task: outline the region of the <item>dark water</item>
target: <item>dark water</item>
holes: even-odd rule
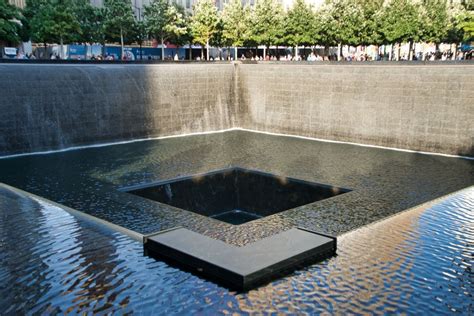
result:
[[[261,218],[262,216],[244,211],[238,210],[234,210],[230,211],[227,211],[210,217],[229,223],[233,225],[240,225],[247,222]]]
[[[240,131],[161,140],[154,140],[51,154],[4,159],[0,159],[0,181],[143,234],[153,233],[163,229],[182,226],[199,233],[236,245],[243,245],[296,226],[324,233],[339,235],[417,205],[470,186],[474,185],[474,161],[429,155],[425,155],[349,145],[319,142],[287,137],[280,137]],[[239,225],[233,225],[127,193],[120,190],[128,187],[146,185],[159,181],[224,169],[231,167],[240,167],[280,175],[282,180],[293,178],[352,190],[353,191],[294,208]],[[263,203],[267,198],[263,196],[255,199]],[[255,193],[263,193],[260,187]]]
[[[127,192],[147,199],[159,202],[236,225],[281,212],[348,192],[349,190],[285,177],[238,168],[231,168],[204,174],[193,175],[189,177],[174,179],[128,190]],[[221,213],[227,214],[222,217]],[[257,216],[247,216],[253,214]]]
[[[57,207],[0,189],[0,314],[39,313],[105,313],[184,314],[276,313],[303,314],[325,313],[378,314],[406,313],[411,314],[453,314],[472,315],[474,311],[473,299],[474,287],[473,261],[474,247],[474,188],[471,187],[429,207],[416,209],[342,235],[339,239],[338,256],[307,268],[270,284],[244,294],[237,294],[143,255],[142,245],[126,236],[98,225],[79,220]]]

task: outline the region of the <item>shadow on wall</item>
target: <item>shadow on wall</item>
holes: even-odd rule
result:
[[[146,117],[149,129],[153,131],[155,136],[183,134],[213,131],[228,129],[235,126],[234,82],[234,66],[230,64],[211,65],[201,64],[193,64],[185,66],[176,65],[144,67],[145,71],[146,83],[143,91],[148,101]]]
[[[0,155],[59,149],[69,147],[125,140],[227,129],[233,127],[233,93],[234,85],[233,80],[234,66],[230,64],[214,65],[197,64],[193,65],[155,65],[139,66],[101,65],[0,65],[0,70],[2,74],[0,104],[2,108],[0,115]]]

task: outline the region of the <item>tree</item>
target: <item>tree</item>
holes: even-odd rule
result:
[[[311,7],[306,4],[304,0],[296,0],[292,8],[288,12],[285,19],[285,30],[286,32],[285,37],[288,44],[296,47],[295,54],[298,54],[297,50],[299,45],[307,46],[312,45],[316,42],[316,35],[313,31],[315,24],[316,24],[315,15]]]
[[[27,1],[27,5],[25,11],[25,15],[28,19],[28,25],[30,29],[32,40],[44,44],[46,51],[47,43],[59,42],[61,47],[60,54],[61,58],[63,58],[63,44],[75,40],[80,32],[80,26],[75,16],[72,11],[72,4],[71,0],[35,0],[31,1]]]
[[[370,45],[374,44],[379,45],[384,42],[384,38],[381,29],[383,9],[383,0],[358,0],[358,5],[360,6],[362,15],[362,26],[359,30],[359,43],[363,45]]]
[[[191,25],[192,34],[194,38],[195,42],[206,46],[206,59],[209,60],[209,44],[212,38],[218,30],[219,17],[215,6],[212,0],[199,0],[194,6],[194,15],[192,16]],[[203,57],[202,50],[201,52],[201,58]]]
[[[329,52],[329,47],[337,44],[332,34],[332,19],[330,11],[330,6],[326,4],[319,8],[315,13],[315,25],[312,27],[317,36],[315,36],[316,44],[323,45],[324,47],[324,55],[328,56]]]
[[[148,34],[153,37],[159,40],[161,44],[162,60],[165,56],[164,49],[164,42],[172,38],[176,38],[187,33],[184,10],[176,5],[169,4],[167,0],[154,0],[149,6],[145,7],[145,16]]]
[[[228,41],[223,37],[223,33],[224,25],[222,18],[219,18],[216,26],[216,30],[210,41],[210,45],[218,48],[219,58],[222,57],[220,48],[227,45]]]
[[[85,44],[90,43],[102,43],[104,47],[106,38],[105,33],[105,29],[104,16],[105,10],[101,8],[95,7],[91,5],[89,0],[75,0],[73,6],[73,12],[79,24],[80,29],[80,33],[77,39],[78,42]],[[87,49],[85,53],[87,55]]]
[[[139,44],[140,50],[140,54],[139,59],[141,60],[143,59],[142,48],[143,42],[147,37],[148,32],[147,31],[146,26],[146,22],[144,21],[137,21],[135,24],[135,29],[134,33],[135,37],[135,41]]]
[[[463,39],[466,41],[470,41],[474,39],[474,14],[472,13],[467,13],[466,16],[465,20],[463,20],[460,24],[461,28],[463,31]]]
[[[399,43],[399,51],[397,55],[398,60],[400,56],[400,44],[408,42],[410,43],[410,53],[413,43],[420,39],[422,24],[420,17],[420,10],[418,5],[408,0],[392,0],[385,9],[382,15],[382,19],[383,23],[381,27],[382,32],[388,43],[392,44]]]
[[[448,30],[448,13],[446,0],[423,0],[421,8],[422,29],[422,33],[420,37],[422,41],[435,43],[437,47],[441,41],[446,38]]]
[[[361,40],[362,30],[364,26],[364,17],[361,6],[357,0],[333,0],[325,10],[326,19],[324,29],[328,42],[333,43],[338,45],[338,59],[340,59],[342,54],[342,45],[352,45],[357,46],[363,41]]]
[[[263,44],[268,49],[272,45],[278,44],[284,36],[284,12],[281,4],[273,0],[262,0],[257,2],[254,10],[252,19],[254,23],[252,27],[252,37],[254,42],[258,44]]]
[[[171,40],[175,43],[180,46],[187,44],[189,45],[189,60],[192,60],[192,49],[193,39],[191,27],[191,16],[185,12],[184,8],[180,6],[175,7],[179,10],[183,17],[183,31],[181,34],[173,36]]]
[[[234,47],[234,59],[238,59],[237,52],[237,47],[243,46],[245,42],[249,37],[250,30],[249,25],[250,11],[248,7],[243,7],[240,0],[232,0],[225,5],[222,15],[223,31],[223,36],[224,40]]]
[[[133,37],[135,28],[135,20],[130,0],[104,0],[105,18],[105,23],[104,28],[108,37],[114,40],[119,39],[121,46],[121,59],[124,55],[124,42],[126,37],[130,38]]]
[[[21,21],[22,19],[22,15],[19,9],[14,6],[9,4],[7,0],[0,0],[0,41],[8,42],[8,45],[15,45],[19,43],[22,39],[22,25]]]

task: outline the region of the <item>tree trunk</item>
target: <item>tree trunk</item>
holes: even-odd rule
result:
[[[207,39],[206,44],[206,60],[209,61],[210,54],[209,53],[209,39]]]
[[[400,61],[401,47],[401,43],[398,43],[397,46],[397,52],[396,61]]]
[[[394,45],[390,44],[390,47],[388,59],[390,61],[392,60],[393,50],[393,46]]]
[[[201,46],[201,60],[205,59],[204,58],[204,48],[202,44]]]
[[[60,52],[59,56],[61,60],[64,59],[63,52],[63,38],[64,37],[60,36]]]
[[[192,58],[192,44],[190,41],[189,46],[189,59],[191,62]]]
[[[142,41],[139,42],[140,54],[140,60],[143,60],[142,55]]]
[[[102,43],[102,57],[105,61],[106,51],[106,44],[105,39]]]
[[[452,45],[452,50],[453,56],[452,54],[451,60],[456,60],[457,50],[457,45],[458,44],[454,43]]]
[[[408,58],[411,62],[413,59],[413,41],[409,41],[409,56]]]
[[[160,38],[161,42],[161,60],[163,61],[165,58],[164,42],[164,38],[162,37]]]
[[[236,45],[234,48],[234,60],[238,60],[238,49]]]
[[[338,50],[337,60],[340,61],[341,61],[342,57],[342,44],[340,43],[338,43],[338,47],[337,52]]]
[[[85,48],[84,55],[84,60],[88,60],[87,59],[88,48],[87,43],[84,43]]]
[[[43,59],[49,59],[49,58],[47,50],[47,44],[46,42],[42,43],[44,44],[44,54]]]
[[[123,60],[124,56],[124,41],[123,34],[123,30],[121,27],[120,32],[121,48],[121,60]]]

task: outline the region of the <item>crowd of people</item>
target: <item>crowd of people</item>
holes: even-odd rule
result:
[[[351,53],[343,55],[340,59],[336,54],[324,55],[312,51],[308,54],[282,54],[278,56],[274,54],[266,54],[266,56],[254,54],[251,50],[245,54],[241,54],[239,60],[264,61],[306,61],[311,62],[334,61],[342,60],[351,62],[356,61],[360,62],[367,61],[383,61],[396,60],[396,56],[387,53],[374,56],[369,55],[365,53]],[[419,52],[411,57],[415,61],[437,61],[460,60],[471,60],[473,56],[473,50],[466,52],[459,51],[453,59],[454,52],[448,51],[427,52],[425,53]],[[135,60],[125,53],[122,59],[113,54],[97,55],[93,55],[87,60],[98,61],[116,61],[114,60],[130,61]],[[22,59],[34,60],[38,58],[33,53],[27,54],[19,51],[14,59]],[[227,61],[235,60],[230,56],[224,57],[220,56],[211,56],[210,61]],[[173,58],[170,54],[163,60],[174,61],[184,60],[184,57],[179,58],[177,53]],[[53,53],[49,55],[49,60],[58,60],[62,59],[57,53]],[[406,53],[400,56],[399,60],[404,61],[408,61],[409,57]],[[157,60],[150,56],[143,56],[139,59],[146,60]],[[205,60],[198,56],[193,59],[198,61]],[[81,56],[77,56],[74,60],[82,60]],[[39,59],[45,59],[41,55]]]
[[[365,53],[352,53],[343,55],[339,60],[337,54],[325,55],[321,55],[312,51],[308,54],[299,54],[295,55],[289,54],[277,57],[274,55],[247,57],[243,54],[241,55],[240,60],[264,61],[307,61],[311,62],[330,61],[335,61],[342,60],[351,62],[354,61],[362,62],[367,61],[393,61],[397,60],[395,55],[390,56],[388,53],[372,56]],[[413,56],[413,61],[438,61],[461,60],[471,60],[473,56],[473,51],[467,52],[463,52],[459,51],[453,59],[454,52],[448,51],[442,52],[438,51],[439,52],[428,52],[424,53],[420,52]],[[402,61],[408,61],[409,57],[405,53],[398,59]]]

